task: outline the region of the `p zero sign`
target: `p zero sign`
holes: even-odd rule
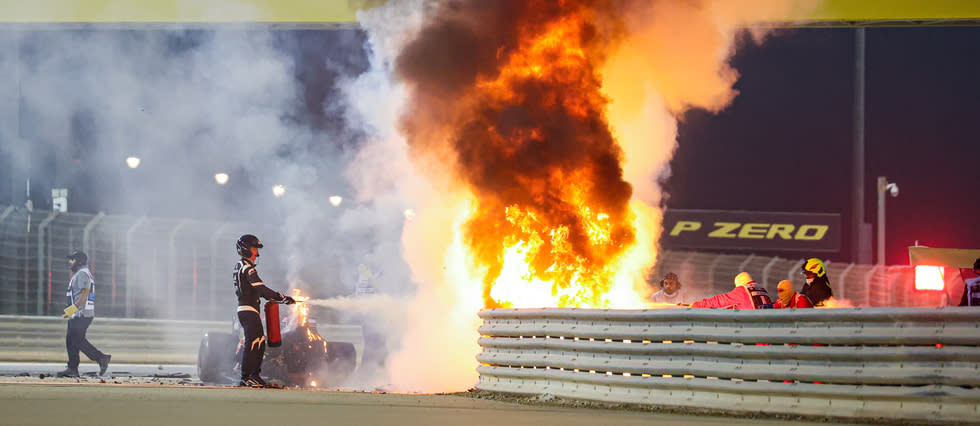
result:
[[[665,248],[674,249],[702,249],[779,250],[836,252],[840,249],[841,231],[840,214],[763,212],[708,210],[682,210],[668,209],[665,213],[662,243]]]

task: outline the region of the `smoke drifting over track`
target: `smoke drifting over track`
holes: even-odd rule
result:
[[[4,93],[20,93],[17,102],[0,102],[0,148],[15,164],[48,164],[50,184],[86,178],[108,212],[184,217],[185,212],[217,220],[231,219],[265,224],[284,233],[278,242],[267,237],[260,268],[266,278],[277,265],[289,283],[268,283],[274,288],[299,287],[315,298],[351,293],[359,262],[383,273],[370,282],[383,296],[324,302],[333,308],[372,318],[392,355],[378,366],[377,384],[412,391],[462,390],[475,383],[477,310],[497,306],[643,306],[641,272],[656,260],[662,194],[658,186],[676,144],[676,121],[690,107],[719,111],[733,99],[737,73],[727,63],[748,9],[755,17],[796,7],[795,1],[645,1],[609,0],[544,2],[540,1],[390,1],[357,15],[363,30],[344,42],[357,46],[366,37],[367,64],[333,55],[307,70],[302,66],[303,41],[285,42],[276,31],[195,30],[2,32],[0,46],[16,55],[0,55],[0,71],[12,78],[0,83]],[[324,96],[314,96],[306,76],[332,72]],[[146,283],[134,283],[146,305],[158,309],[173,301],[153,299]],[[228,192],[201,185],[219,171],[229,172]],[[126,175],[120,160],[131,154],[144,158],[138,174]],[[275,182],[286,185],[286,195],[274,202],[270,190]],[[150,253],[133,253],[135,267],[148,268]],[[338,191],[345,197],[340,210],[327,201]],[[228,240],[228,259],[218,262],[230,268],[235,256]],[[42,152],[69,153],[38,161]],[[310,109],[326,111],[319,119],[306,116]],[[223,303],[233,303],[229,282]],[[362,54],[341,50],[337,56]]]
[[[408,304],[408,321],[399,335],[401,344],[388,366],[396,387],[413,390],[440,390],[469,387],[474,381],[476,311],[484,307],[515,306],[643,307],[641,271],[655,262],[663,196],[656,181],[670,171],[666,167],[676,145],[676,122],[690,107],[720,111],[737,95],[731,87],[739,75],[727,62],[749,17],[777,16],[801,5],[791,1],[753,1],[735,4],[727,1],[597,1],[538,2],[499,1],[395,2],[358,14],[368,34],[372,69],[347,88],[353,114],[364,126],[371,140],[359,157],[372,172],[357,187],[411,201],[418,215],[404,227],[402,250],[419,290]],[[741,40],[763,40],[764,31],[755,30]],[[396,152],[381,163],[370,153]]]

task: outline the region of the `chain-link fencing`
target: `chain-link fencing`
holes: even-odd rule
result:
[[[0,295],[0,313],[22,315],[53,315],[61,312],[66,302],[66,288],[70,275],[66,256],[74,250],[83,250],[88,254],[90,267],[96,279],[97,311],[98,316],[138,318],[203,319],[226,319],[229,306],[233,306],[232,267],[237,259],[233,246],[239,235],[246,232],[259,233],[265,228],[238,223],[224,223],[183,219],[61,213],[0,206]],[[283,276],[274,263],[262,268],[269,277]]]

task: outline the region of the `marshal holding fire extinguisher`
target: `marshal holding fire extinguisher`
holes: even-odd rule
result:
[[[266,303],[264,308],[266,319],[266,330],[268,346],[273,348],[281,346],[282,342],[282,339],[280,327],[279,304],[278,302],[271,301]]]
[[[268,387],[267,383],[260,377],[261,366],[266,346],[266,337],[263,331],[259,309],[260,297],[285,304],[295,304],[295,299],[272,290],[265,286],[257,274],[255,261],[259,254],[257,250],[264,247],[256,236],[246,233],[238,239],[236,247],[241,260],[235,264],[234,281],[238,303],[237,314],[245,335],[245,339],[241,363],[241,380],[238,386],[259,387]],[[269,328],[269,345],[275,347],[281,344],[277,303],[266,303],[267,324]]]

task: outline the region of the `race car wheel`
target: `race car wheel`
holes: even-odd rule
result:
[[[335,387],[343,385],[356,368],[356,351],[353,344],[345,342],[327,342],[328,351],[326,361],[327,382],[331,387]]]
[[[228,381],[233,374],[237,341],[235,337],[228,333],[208,332],[202,338],[199,349],[197,368],[198,375],[201,381],[207,383],[223,383]]]

